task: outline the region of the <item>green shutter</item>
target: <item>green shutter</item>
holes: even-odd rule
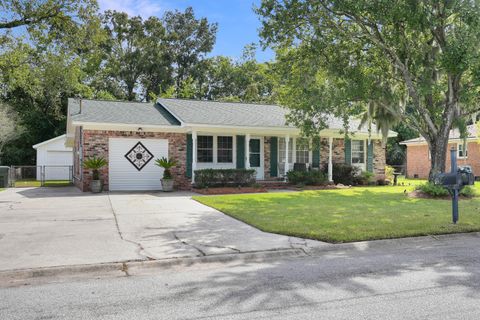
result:
[[[271,137],[270,140],[270,176],[273,177],[277,177],[278,175],[278,138],[276,137]]]
[[[373,172],[373,140],[371,140],[367,147],[367,171],[369,172]]]
[[[189,178],[193,177],[192,176],[192,161],[193,157],[192,146],[192,136],[191,134],[187,134],[186,162],[186,176]]]
[[[349,165],[351,165],[351,140],[350,138],[346,138],[345,141],[344,152],[345,150],[345,163]]]
[[[236,168],[241,169],[245,168],[245,136],[236,135]]]
[[[312,167],[315,168],[319,168],[320,166],[320,142],[318,138],[317,138],[312,141],[313,146],[312,151]]]

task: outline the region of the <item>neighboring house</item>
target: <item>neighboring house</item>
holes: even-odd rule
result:
[[[344,141],[343,122],[337,119],[331,119],[329,128],[320,132],[321,139],[320,148],[311,150],[311,142],[301,140],[299,129],[286,124],[287,109],[274,105],[171,99],[158,99],[156,103],[147,103],[68,99],[67,145],[74,147],[74,183],[83,190],[87,190],[91,179],[91,173],[82,166],[84,159],[95,155],[108,159],[108,166],[102,170],[105,190],[159,190],[162,170],[154,165],[154,159],[162,157],[174,158],[179,164],[173,170],[176,186],[181,189],[189,189],[195,180],[195,170],[207,168],[255,168],[258,181],[284,177],[285,172],[293,168],[293,163],[303,163],[312,168],[329,168],[329,179],[332,179],[332,163],[347,163],[375,173],[378,177],[384,175],[385,151],[381,144],[381,137],[373,127],[370,145],[368,142],[368,130],[358,130],[358,121],[350,121],[351,140]]]
[[[480,148],[478,142],[477,129],[476,125],[469,125],[467,128],[468,136],[466,140],[466,149],[464,150],[464,141],[460,136],[460,132],[456,129],[450,131],[446,159],[446,170],[449,171],[450,165],[450,151],[453,146],[457,151],[458,166],[468,165],[472,167],[474,175],[476,176],[480,175]],[[431,157],[428,144],[423,137],[419,137],[401,142],[399,143],[407,146],[406,167],[406,176],[412,178],[421,178],[426,179],[428,177],[431,166]]]
[[[66,136],[65,134],[37,144],[32,147],[37,150],[36,151],[37,180],[41,180],[43,172],[44,180],[70,180],[72,177],[73,155],[73,147],[66,147]]]

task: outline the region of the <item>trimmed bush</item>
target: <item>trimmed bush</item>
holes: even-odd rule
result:
[[[375,175],[371,172],[366,171],[362,171],[359,175],[355,176],[355,180],[356,184],[361,185],[370,185],[375,183],[374,179]]]
[[[477,195],[476,192],[475,188],[474,188],[471,186],[466,186],[460,191],[460,195],[464,196],[468,198],[472,198],[476,196]]]
[[[292,170],[287,172],[287,179],[289,183],[297,185],[324,185],[328,184],[328,180],[326,175],[322,172],[318,170],[302,171],[296,171]]]
[[[256,182],[255,174],[255,170],[251,169],[203,169],[201,170],[195,170],[195,186],[198,188],[216,187],[235,186],[250,186]]]
[[[439,185],[437,185],[431,182],[427,182],[425,183],[417,186],[416,189],[421,191],[433,197],[444,197],[449,195],[449,194],[448,190],[444,187]]]
[[[356,184],[356,177],[358,176],[359,170],[358,168],[350,165],[344,164],[333,164],[332,171],[332,177],[335,184],[354,185]],[[329,168],[325,168],[324,172],[325,174],[328,169]]]
[[[440,185],[435,185],[435,184],[431,182],[427,182],[427,183],[419,185],[416,189],[421,191],[433,197],[442,197],[449,196],[450,194],[446,188]],[[475,197],[476,195],[476,191],[473,187],[469,186],[465,186],[460,192],[459,194],[465,197],[470,198]]]

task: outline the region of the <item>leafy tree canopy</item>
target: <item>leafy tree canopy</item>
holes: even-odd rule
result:
[[[400,121],[420,134],[427,140],[432,153],[432,166],[431,175],[445,170],[445,158],[449,131],[455,123],[464,122],[479,109],[478,102],[480,57],[479,53],[480,19],[478,1],[454,0],[437,1],[363,0],[263,0],[257,11],[262,20],[262,35],[265,44],[274,47],[279,55],[280,68],[284,77],[281,94],[282,100],[293,109],[292,116],[297,122],[302,123],[305,130],[314,132],[325,125],[324,114],[329,113],[346,116],[367,114],[366,118],[372,118],[383,132]]]

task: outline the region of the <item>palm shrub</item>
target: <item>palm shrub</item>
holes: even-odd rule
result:
[[[160,158],[162,159],[156,159],[155,162],[156,165],[164,169],[163,178],[164,179],[172,179],[172,175],[170,169],[176,165],[176,161],[172,159],[168,159],[165,157]]]
[[[98,157],[94,156],[84,160],[84,165],[83,163],[84,168],[91,170],[92,170],[92,180],[100,180],[100,177],[99,170],[108,164],[104,157]]]

